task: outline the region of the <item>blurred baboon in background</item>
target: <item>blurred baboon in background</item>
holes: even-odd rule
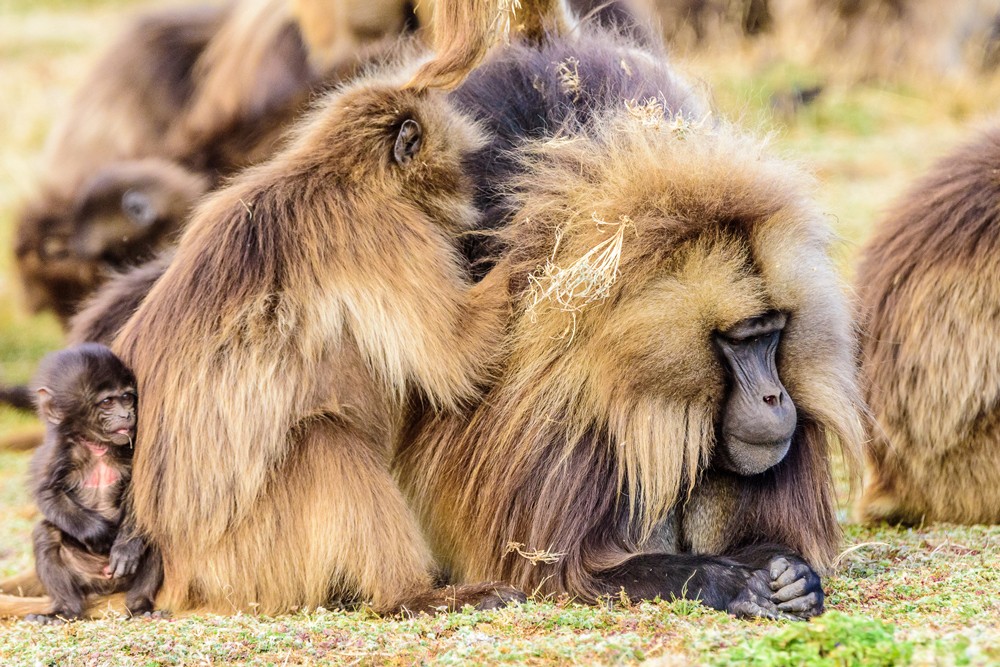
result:
[[[31,310],[53,309],[65,324],[83,299],[115,270],[142,262],[174,241],[194,202],[225,177],[274,153],[287,126],[303,113],[314,90],[353,75],[360,63],[378,57],[357,46],[373,43],[385,33],[356,28],[350,50],[343,50],[321,70],[311,66],[289,0],[243,0],[220,9],[194,8],[152,12],[136,19],[99,60],[73,99],[69,111],[50,135],[38,190],[25,205],[18,228],[14,254]]]
[[[996,50],[995,26],[1000,10],[1000,0],[771,0],[783,54],[794,61],[819,67],[852,80],[880,80],[952,78],[974,75],[990,66],[992,52]]]
[[[644,8],[661,28],[666,42],[672,49],[687,50],[716,46],[721,42],[756,36],[768,32],[775,22],[770,9],[770,0],[632,0],[636,6]]]
[[[867,380],[866,397],[879,424],[872,435],[864,492],[857,508],[862,520],[918,523],[925,520],[970,523],[1000,523],[1000,178],[1000,128],[995,126],[935,165],[891,210],[864,251],[856,280],[864,315],[863,369]]]
[[[208,189],[209,179],[163,156],[167,154],[168,133],[195,93],[191,72],[203,50],[224,20],[225,10],[200,8],[156,12],[142,16],[126,30],[94,67],[70,103],[70,110],[50,132],[36,193],[24,204],[16,234],[14,256],[31,310],[52,309],[65,323],[74,311],[77,303],[100,283],[107,268],[102,256],[106,250],[120,255],[119,247],[152,234],[156,240],[176,229],[178,211],[183,217],[195,199]],[[93,242],[113,228],[115,233],[100,243]]]

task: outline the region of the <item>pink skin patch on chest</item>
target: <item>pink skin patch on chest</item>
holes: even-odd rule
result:
[[[84,443],[97,460],[93,468],[83,483],[86,488],[101,488],[112,485],[119,480],[120,476],[117,471],[112,468],[105,463],[101,458],[108,452],[108,446],[89,443]]]
[[[117,472],[102,461],[99,460],[84,482],[84,486],[90,488],[102,488],[113,484],[118,481],[120,476]]]

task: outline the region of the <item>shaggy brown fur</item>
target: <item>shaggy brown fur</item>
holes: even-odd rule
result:
[[[430,420],[400,463],[401,474],[424,520],[437,552],[460,578],[500,577],[532,591],[567,592],[590,600],[603,591],[593,575],[644,551],[724,553],[743,544],[764,541],[789,545],[817,567],[829,567],[839,545],[827,451],[834,441],[855,454],[862,437],[853,373],[851,333],[835,271],[827,255],[828,231],[787,166],[764,155],[753,141],[732,136],[729,130],[675,129],[666,120],[652,128],[622,111],[604,117],[599,137],[542,143],[530,147],[531,177],[522,182],[521,209],[506,234],[516,257],[520,292],[505,374],[467,422],[456,418]],[[773,472],[753,480],[704,470],[711,460],[724,377],[711,345],[711,333],[772,308],[790,313],[779,370],[800,412],[801,429],[788,459]],[[545,265],[583,269],[581,257],[621,233],[618,270],[603,276],[608,292],[587,306],[583,294],[568,293],[565,305],[553,298],[559,288]],[[555,564],[534,564],[505,549],[510,541],[563,555]]]
[[[307,52],[297,23],[289,8],[289,0],[243,0],[235,4],[194,65],[190,74],[196,93],[174,124],[166,138],[169,154],[182,162],[213,173],[227,174],[272,155],[289,123],[300,116],[309,98],[312,86],[321,80],[320,74],[309,66]],[[336,80],[342,65],[349,72],[352,57],[330,66],[331,79]]]
[[[420,68],[408,86],[417,89],[432,87],[448,89],[457,86],[482,59],[490,47],[513,32],[517,32],[530,41],[540,40],[546,31],[567,32],[572,15],[567,10],[567,0],[485,0],[445,1],[437,0],[433,6],[434,19],[432,41],[437,56]]]
[[[172,609],[255,610],[269,614],[328,603],[332,598],[358,598],[381,610],[396,610],[431,588],[431,558],[418,528],[388,472],[388,458],[405,397],[413,391],[446,411],[471,398],[486,372],[507,311],[502,279],[468,287],[453,238],[475,222],[470,183],[461,170],[462,157],[481,143],[478,130],[436,95],[397,92],[395,80],[363,80],[324,102],[326,107],[300,129],[291,147],[269,163],[248,171],[202,205],[185,232],[174,260],[117,339],[116,349],[135,372],[143,394],[134,471],[134,505],[138,524],[163,551],[165,576],[160,603]],[[394,144],[405,120],[415,120],[424,130],[412,161],[394,162]],[[480,589],[459,593],[475,603],[484,597]]]
[[[834,445],[855,459],[863,437],[850,319],[829,253],[830,231],[807,197],[808,185],[790,166],[767,155],[757,141],[702,117],[702,105],[655,55],[600,34],[577,31],[535,51],[517,44],[502,49],[454,93],[464,109],[498,132],[498,144],[480,154],[481,202],[495,242],[471,248],[476,261],[484,249],[504,258],[513,274],[514,314],[502,377],[469,415],[422,415],[401,440],[396,470],[439,559],[460,580],[503,577],[528,590],[570,594],[589,601],[624,586],[630,595],[703,594],[684,585],[702,566],[737,574],[736,590],[762,562],[742,549],[766,544],[801,555],[816,568],[828,569],[840,545],[828,451]],[[712,346],[712,335],[738,322],[776,309],[789,314],[778,357],[779,373],[799,410],[799,426],[788,457],[774,468],[756,477],[740,477],[713,466],[717,424],[726,391],[725,372]],[[730,593],[703,593],[718,608],[731,609],[732,582],[723,583]],[[646,581],[631,578],[638,571],[616,567],[641,561]],[[532,551],[552,553],[546,562],[521,556]]]
[[[1000,273],[1000,180],[1000,128],[994,127],[937,164],[893,209],[866,248],[856,279],[867,330],[863,348],[863,369],[867,377],[866,397],[878,422],[868,460],[865,489],[857,510],[862,520],[916,523],[924,520],[969,523],[1000,523]]]

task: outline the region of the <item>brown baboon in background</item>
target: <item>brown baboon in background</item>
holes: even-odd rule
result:
[[[738,37],[752,37],[770,30],[774,22],[770,7],[770,0],[630,0],[636,5],[645,9],[661,27],[664,38],[671,47],[686,49],[702,47],[710,43],[716,43],[721,39],[732,39]]]
[[[287,0],[244,0],[220,9],[193,8],[154,12],[141,17],[123,33],[93,69],[50,139],[39,190],[26,205],[17,231],[16,260],[32,310],[52,308],[65,324],[84,298],[115,270],[140,263],[174,241],[194,202],[232,172],[270,156],[279,145],[286,127],[303,113],[314,90],[353,75],[358,66],[382,53],[355,49],[321,71],[312,67]],[[376,34],[358,36],[357,43],[372,43]]]
[[[224,10],[199,8],[163,11],[144,15],[116,41],[87,77],[70,104],[70,112],[51,130],[38,189],[24,207],[16,234],[15,257],[31,310],[53,309],[64,322],[72,315],[78,302],[101,282],[106,268],[101,249],[91,242],[106,229],[115,229],[117,241],[106,248],[117,253],[122,236],[141,238],[154,234],[155,240],[175,227],[177,210],[186,213],[192,202],[209,188],[206,178],[164,158],[168,132],[195,92],[190,72],[204,49],[225,18]]]
[[[896,80],[915,77],[919,80],[961,77],[991,68],[991,51],[996,48],[996,22],[1000,9],[999,0],[771,0],[775,23],[785,54],[795,60],[834,71],[851,80]]]
[[[823,611],[823,594],[816,571],[830,568],[840,543],[828,449],[840,444],[850,459],[858,454],[863,430],[850,317],[829,251],[830,231],[808,197],[808,183],[788,165],[767,155],[758,141],[707,117],[703,106],[658,53],[629,45],[617,36],[583,28],[559,37],[559,17],[547,17],[541,46],[522,39],[497,51],[451,95],[459,107],[495,133],[469,163],[488,236],[466,249],[483,274],[498,256],[511,277],[514,309],[501,376],[469,415],[418,415],[400,440],[396,471],[443,565],[460,581],[500,577],[526,589],[592,599],[624,589],[631,598],[687,596],[736,614],[807,617]],[[452,61],[475,62],[474,49],[455,40]],[[487,34],[493,17],[484,13],[478,29]],[[549,552],[551,560],[531,558],[533,552]]]
[[[857,278],[866,333],[862,347],[867,399],[878,425],[872,436],[864,492],[858,506],[859,516],[866,521],[1000,523],[1000,256],[1000,128],[994,127],[938,163],[892,210],[865,249]]]

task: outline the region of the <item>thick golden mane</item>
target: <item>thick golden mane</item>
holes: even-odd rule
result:
[[[855,461],[863,434],[854,374],[854,342],[841,285],[829,255],[832,234],[810,199],[810,178],[767,152],[766,143],[714,120],[665,116],[658,101],[643,101],[598,113],[579,135],[538,141],[523,148],[527,176],[514,184],[517,214],[503,233],[515,297],[504,374],[468,424],[451,435],[467,442],[447,445],[443,427],[435,434],[438,444],[423,452],[435,472],[414,485],[442,483],[441,489],[418,491],[416,498],[447,497],[467,515],[456,524],[490,529],[477,540],[448,536],[449,527],[430,525],[442,551],[456,570],[471,579],[499,572],[527,589],[592,591],[587,575],[648,547],[652,538],[693,496],[712,458],[725,375],[712,344],[712,334],[774,309],[790,315],[777,363],[801,415],[796,458],[806,467],[817,489],[814,497],[789,499],[788,512],[818,529],[807,535],[790,524],[764,527],[822,568],[832,560],[839,535],[832,507],[827,444],[838,444]],[[562,554],[557,564],[531,566],[503,549],[509,541]],[[695,537],[695,548],[715,553],[727,536]],[[608,523],[630,526],[627,539],[598,534]],[[774,484],[776,494],[795,485]],[[735,493],[733,503],[751,503]],[[420,510],[442,516],[428,505]]]

